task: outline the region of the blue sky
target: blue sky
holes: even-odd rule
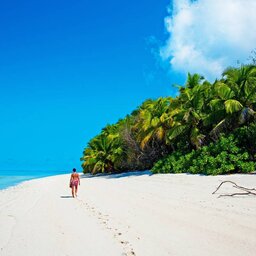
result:
[[[183,84],[188,71],[200,73],[210,80],[220,76],[222,69],[229,65],[235,65],[239,59],[243,63],[255,47],[256,37],[256,2],[252,0],[199,0],[195,1],[183,0],[159,0],[121,1],[115,0],[103,1],[81,0],[73,1],[61,0],[16,1],[10,0],[1,3],[0,14],[0,135],[0,170],[69,170],[74,167],[80,168],[80,159],[83,150],[90,138],[96,135],[107,123],[113,123],[131,112],[146,99],[174,95],[172,84]]]
[[[152,53],[152,46],[149,42],[152,35],[160,40],[166,37],[163,18],[167,14],[166,7],[170,1],[72,1],[11,1],[1,2],[0,19],[0,54],[1,58],[0,67],[0,139],[1,143],[0,154],[0,169],[21,170],[42,170],[46,169],[57,170],[69,170],[74,166],[79,168],[82,152],[89,139],[96,135],[108,123],[113,123],[132,111],[145,99],[168,95],[171,91],[171,79],[160,67]]]

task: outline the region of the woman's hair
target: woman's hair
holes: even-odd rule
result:
[[[76,172],[76,168],[73,168],[73,172]]]

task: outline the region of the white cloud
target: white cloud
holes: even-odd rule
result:
[[[199,73],[212,80],[220,76],[222,72],[226,67],[236,65],[237,60],[245,63],[251,51],[256,48],[256,0],[199,0],[195,1],[187,0],[173,0],[173,3],[168,7],[169,16],[165,18],[165,24],[169,37],[165,44],[160,50],[160,54],[162,58],[169,61],[173,70],[185,73],[189,72],[194,73]]]

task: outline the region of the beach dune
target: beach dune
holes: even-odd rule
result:
[[[217,197],[221,194],[237,192],[230,184],[225,184],[217,194],[211,195],[221,181],[231,180],[242,186],[251,187],[256,187],[256,175],[203,176],[180,174],[175,175],[169,174],[152,175],[148,172],[126,174],[92,177],[88,175],[81,175],[81,185],[78,192],[78,198],[73,199],[68,186],[69,180],[69,175],[59,175],[25,182],[15,187],[0,191],[0,256],[20,256],[26,255],[41,256],[83,255],[94,256],[109,255],[163,256],[167,255],[184,256],[213,255],[252,256],[256,255],[256,196]]]

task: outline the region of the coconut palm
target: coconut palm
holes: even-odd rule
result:
[[[161,143],[166,143],[166,135],[168,130],[171,126],[173,121],[172,117],[173,113],[170,110],[169,106],[172,99],[170,98],[163,98],[161,97],[156,100],[148,100],[143,103],[140,109],[138,116],[138,121],[135,127],[138,131],[138,135],[137,138],[140,143],[142,150],[150,143]]]
[[[119,160],[123,153],[123,149],[119,143],[118,136],[115,134],[110,134],[106,135],[106,129],[101,134],[97,136],[88,143],[88,147],[84,150],[84,154],[81,160],[83,161],[82,166],[85,172],[90,172],[94,174],[100,172],[115,172],[117,171],[115,163]],[[109,126],[107,129],[111,129]]]
[[[256,66],[254,65],[243,65],[239,68],[230,68],[226,69],[223,73],[224,81],[234,92],[237,99],[239,99],[243,105],[249,105],[254,103],[255,105],[256,99],[255,97],[256,93]]]
[[[176,114],[174,115],[174,119],[173,126],[168,133],[168,137],[170,141],[175,140],[183,135],[183,138],[189,137],[189,143],[193,146],[197,148],[201,146],[205,137],[201,130],[202,122],[205,117],[204,110],[207,106],[207,102],[206,91],[208,94],[209,84],[207,81],[203,81],[203,77],[197,74],[191,75],[189,72],[187,81],[185,87],[180,87],[180,94],[177,99],[176,104]]]
[[[211,116],[215,117],[211,119],[214,126],[210,134],[213,138],[217,139],[220,133],[227,130],[231,130],[255,118],[256,89],[256,67],[253,65],[246,65],[239,68],[230,68],[226,69],[223,73],[223,79],[215,82],[214,87],[214,99],[211,100],[210,105],[212,112]]]

